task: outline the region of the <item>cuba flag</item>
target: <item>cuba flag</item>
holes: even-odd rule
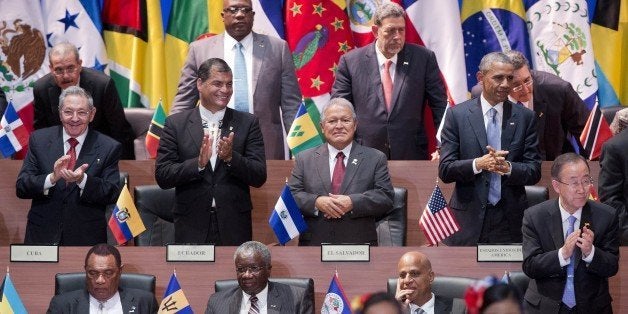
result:
[[[307,225],[302,216],[301,212],[294,199],[288,186],[285,185],[272,213],[269,219],[269,224],[278,238],[279,242],[283,245],[303,232],[307,230]]]
[[[116,240],[119,245],[127,242],[134,237],[146,230],[145,226],[136,208],[126,183],[125,183],[108,223],[110,229]]]
[[[325,297],[323,305],[321,309],[321,314],[334,314],[338,313],[343,314],[351,314],[351,310],[350,305],[338,278],[338,274],[335,273],[330,284],[328,291]]]

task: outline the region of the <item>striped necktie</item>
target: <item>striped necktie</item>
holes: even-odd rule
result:
[[[253,295],[251,295],[250,300],[249,298],[250,302],[249,314],[258,314],[260,313],[259,308],[257,303],[258,299],[257,296]]]

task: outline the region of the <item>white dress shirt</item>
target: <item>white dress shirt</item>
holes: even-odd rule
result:
[[[256,295],[258,299],[257,303],[259,310],[259,314],[267,314],[268,300],[268,283],[265,288]],[[247,294],[246,292],[242,291],[242,300],[240,309],[239,314],[248,314],[251,304],[250,299],[251,295]]]
[[[375,47],[376,54],[378,65],[378,69],[381,77],[385,68],[385,64],[387,60],[392,60],[389,71],[391,78],[391,82],[394,84],[396,69],[396,68],[398,57],[396,53],[392,58],[388,59],[383,55],[377,46],[377,42],[376,40]]]
[[[419,306],[413,303],[410,303],[410,314],[414,314],[416,309],[420,308],[421,309],[427,314],[435,314],[435,296],[432,292],[431,294],[431,298],[424,304],[420,306]]]
[[[104,302],[99,301],[90,295],[89,300],[90,305],[89,308],[90,314],[122,314],[123,310],[120,297],[119,292],[116,292],[110,299]],[[101,303],[104,305],[102,311],[98,311]]]
[[[337,153],[341,151],[328,144],[329,158],[330,178],[333,178],[333,174],[336,162]],[[349,145],[345,147],[342,151],[345,156],[345,157],[343,162],[346,168],[348,161],[350,152],[352,147],[352,143],[349,144]]]
[[[569,223],[568,219],[570,215],[573,215],[576,219],[574,226],[574,230],[578,229],[580,225],[581,220],[582,208],[579,208],[574,214],[569,214],[562,206],[559,198],[559,207],[561,216],[563,236],[565,240],[567,236],[567,231],[569,227]],[[567,266],[570,262],[570,257],[564,260],[562,252],[563,252],[562,247],[558,250],[558,257],[561,268]],[[582,254],[582,260],[588,264],[592,261],[595,252],[595,248],[592,244],[592,249],[590,254],[586,258]]]

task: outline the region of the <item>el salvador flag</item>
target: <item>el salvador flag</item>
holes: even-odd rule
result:
[[[303,218],[300,210],[294,199],[288,186],[285,185],[272,213],[269,219],[269,224],[275,233],[281,245],[283,245],[303,232],[307,230],[307,225]]]

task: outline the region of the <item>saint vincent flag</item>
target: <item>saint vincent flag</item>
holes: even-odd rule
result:
[[[300,152],[309,148],[316,147],[324,142],[318,125],[320,120],[318,109],[312,101],[309,101],[307,108],[304,102],[301,103],[298,110],[287,137],[287,143],[293,154],[296,155]]]
[[[121,192],[108,223],[110,229],[119,245],[127,242],[134,237],[146,230],[145,226],[136,208],[126,183],[125,184]]]
[[[12,282],[8,273],[7,273],[0,288],[0,313],[5,314],[23,314],[27,313],[26,309],[23,304]]]
[[[161,101],[160,101],[155,109],[155,111],[145,139],[145,145],[151,159],[156,158],[159,142],[165,122],[166,118],[166,114]]]
[[[165,289],[164,297],[159,307],[158,314],[175,313],[188,313],[192,314],[193,312],[190,305],[179,284],[175,273],[173,273],[170,278],[170,280],[166,290]]]

